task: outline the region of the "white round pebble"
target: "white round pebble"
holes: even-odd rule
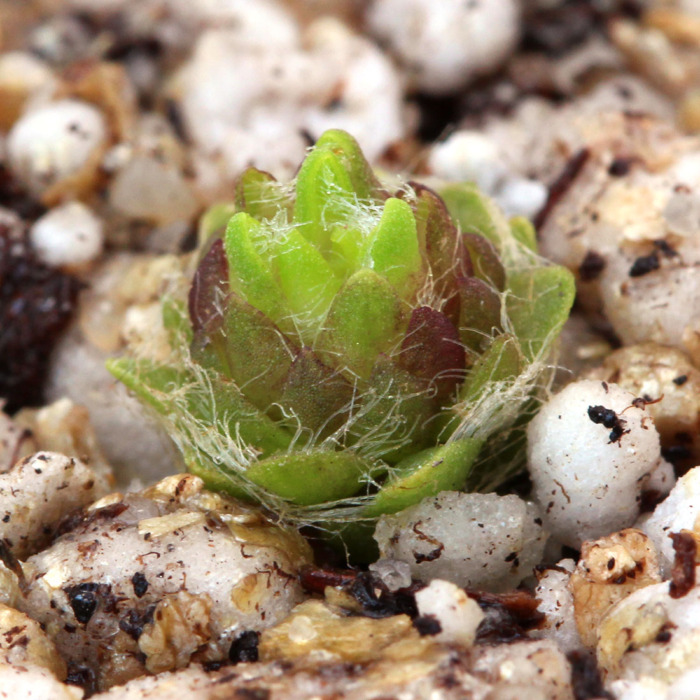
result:
[[[598,660],[602,673],[615,693],[615,697],[627,700],[696,700],[699,696],[697,683],[700,678],[700,636],[697,631],[700,620],[700,588],[694,587],[681,597],[671,597],[669,580],[640,588],[621,600],[606,613],[599,629]],[[665,630],[671,634],[657,636],[657,632]]]
[[[684,529],[692,531],[696,531],[696,522],[700,514],[700,467],[695,467],[682,477],[678,481],[665,500],[657,505],[652,515],[641,525],[641,529],[646,533],[656,546],[659,556],[659,562],[663,573],[668,576],[674,559],[674,550],[670,534],[679,532]]]
[[[110,189],[109,201],[114,210],[127,217],[163,224],[189,220],[197,211],[199,205],[187,182],[177,167],[153,156],[145,155],[136,155],[115,176]]]
[[[394,515],[382,516],[377,525],[374,536],[379,545],[382,556],[407,562],[414,577],[425,581],[437,578],[448,580],[461,586],[500,591],[516,587],[541,560],[546,537],[535,507],[514,495],[500,497],[494,494],[470,494],[447,491]]]
[[[531,219],[537,214],[544,205],[548,196],[548,189],[543,183],[535,180],[519,177],[512,177],[505,181],[502,186],[495,195],[496,200],[506,216],[524,216]]]
[[[519,33],[519,2],[515,0],[481,0],[477,3],[460,0],[375,0],[369,8],[367,18],[370,29],[380,39],[386,42],[391,50],[405,67],[410,79],[421,90],[435,94],[444,94],[460,89],[477,77],[495,70],[516,47]]]
[[[78,172],[88,164],[105,142],[107,135],[107,127],[104,117],[96,107],[78,100],[64,99],[38,108],[22,116],[15,124],[8,136],[7,151],[11,171],[38,197],[52,185]]]
[[[672,464],[661,457],[656,466],[644,483],[643,487],[644,491],[654,492],[663,497],[667,496],[676,484],[675,470]]]
[[[372,42],[353,33],[338,21],[326,18],[311,23],[295,45],[280,45],[274,42],[256,47],[240,41],[237,33],[228,29],[210,29],[201,34],[188,61],[183,66],[174,82],[186,127],[198,149],[212,158],[220,157],[227,175],[234,177],[251,164],[278,177],[292,177],[309,144],[304,134],[317,138],[328,128],[342,128],[354,133],[369,161],[376,159],[392,144],[405,135],[403,98],[399,76],[389,60]]]
[[[477,131],[469,130],[462,130],[454,133],[448,138],[432,147],[429,158],[429,167],[436,176],[454,181],[472,181],[486,193],[492,196],[507,175],[507,170],[500,161],[498,148],[493,139]]]
[[[539,577],[538,583],[535,589],[535,596],[539,602],[537,610],[546,616],[543,625],[531,633],[531,637],[551,639],[565,653],[582,650],[583,646],[575,623],[573,597],[568,587],[570,577],[575,568],[575,562],[570,559],[563,559],[554,567],[546,569]]]
[[[639,502],[644,481],[657,465],[660,455],[659,436],[651,418],[643,408],[635,405],[635,396],[616,385],[592,380],[573,382],[546,403],[528,426],[528,462],[533,485],[533,496],[541,507],[546,527],[563,543],[577,547],[585,540],[598,538],[633,524],[639,513]],[[600,414],[601,408],[613,410],[621,432],[616,438],[614,426],[594,422],[590,415]]]
[[[6,99],[8,91],[16,91],[22,94],[25,98],[30,96],[43,88],[50,89],[55,83],[53,73],[47,63],[39,58],[27,52],[12,51],[0,54],[0,90]]]
[[[233,32],[235,43],[259,47],[273,46],[280,47],[290,46],[296,43],[298,30],[294,17],[284,5],[274,0],[213,0],[162,0],[167,12],[185,26],[189,28],[196,26],[225,27]]]
[[[76,201],[61,205],[51,210],[36,221],[30,229],[30,240],[41,261],[52,267],[79,266],[97,259],[102,253],[104,242],[103,223],[86,205]]]
[[[419,615],[434,618],[439,623],[441,631],[434,636],[436,640],[446,643],[455,643],[470,647],[474,642],[478,626],[484,618],[484,614],[476,601],[471,598],[460,588],[451,582],[437,579],[432,581],[429,585],[415,594],[415,598]]]
[[[507,166],[495,140],[489,136],[474,130],[461,130],[455,132],[443,141],[436,144],[431,149],[428,162],[431,172],[437,177],[452,181],[472,181],[486,194],[493,197],[507,216],[519,215],[531,218],[541,209],[547,200],[548,189],[542,182],[520,176]]]

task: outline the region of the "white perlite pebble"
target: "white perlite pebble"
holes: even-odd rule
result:
[[[656,492],[661,497],[668,495],[677,482],[673,465],[661,457],[657,463],[654,469],[644,483],[644,491]]]
[[[46,94],[54,88],[56,82],[51,69],[46,63],[37,57],[27,52],[11,51],[0,55],[0,125],[4,131],[10,128],[26,106],[27,102],[36,96]]]
[[[616,697],[628,700],[696,700],[698,696],[698,681],[700,677],[700,635],[697,628],[700,623],[700,589],[696,586],[678,599],[670,595],[670,582],[666,581],[640,588],[621,600],[606,613],[600,625],[597,658],[603,675]],[[700,572],[696,566],[696,577]],[[669,634],[658,634],[665,631]]]
[[[486,194],[493,197],[507,216],[521,215],[531,218],[540,210],[545,203],[548,191],[545,185],[541,182],[523,177],[504,165],[498,146],[492,138],[475,130],[461,130],[454,133],[448,138],[432,147],[428,161],[431,172],[437,177],[452,181],[472,181]]]
[[[69,202],[53,209],[38,219],[30,228],[30,240],[40,259],[46,264],[53,267],[78,266],[93,261],[101,255],[104,242],[103,223],[88,207],[79,202]]]
[[[574,608],[573,597],[568,587],[569,580],[575,567],[575,562],[570,559],[563,559],[555,567],[546,569],[541,575],[535,590],[535,596],[539,602],[537,610],[545,615],[544,624],[529,635],[535,638],[545,638],[554,641],[563,652],[579,651],[583,649],[574,617]]]
[[[393,143],[405,136],[403,96],[399,76],[390,61],[372,42],[351,32],[340,22],[326,18],[315,21],[287,45],[274,42],[252,46],[231,29],[211,29],[200,34],[189,61],[184,64],[173,82],[185,125],[198,151],[211,159],[220,157],[227,176],[236,176],[250,164],[280,177],[292,177],[308,146],[305,134],[316,140],[327,128],[343,128],[356,137],[368,159],[375,160]]]
[[[524,216],[531,219],[539,212],[546,202],[548,194],[548,188],[540,181],[519,177],[511,177],[504,182],[502,187],[495,194],[495,199],[506,216]]]
[[[482,0],[472,3],[456,0],[375,0],[369,9],[367,17],[370,30],[381,40],[385,42],[403,65],[410,79],[417,88],[433,94],[445,94],[460,89],[477,77],[494,71],[516,47],[519,31],[519,3],[515,0]]]
[[[12,87],[20,88],[28,94],[53,82],[53,72],[47,63],[30,53],[11,51],[0,55],[0,84],[3,88]]]
[[[39,196],[52,185],[78,172],[86,166],[104,144],[107,136],[106,122],[100,111],[92,105],[73,99],[64,99],[41,107],[22,116],[10,131],[7,142],[7,152],[10,166],[13,172],[30,190],[34,195]]]
[[[661,568],[665,576],[669,574],[674,558],[673,544],[669,535],[684,530],[697,531],[696,522],[700,513],[700,467],[695,467],[682,477],[678,481],[666,499],[658,505],[651,516],[641,525],[641,529],[650,537],[657,549]]]
[[[441,631],[435,636],[436,640],[446,643],[455,643],[470,647],[474,642],[478,626],[485,617],[477,602],[468,597],[464,590],[450,582],[436,579],[431,582],[429,586],[416,593],[415,597],[419,615],[435,618],[440,625]]]
[[[639,503],[643,484],[658,462],[660,455],[659,436],[651,418],[640,403],[636,405],[634,395],[613,384],[590,380],[573,382],[546,403],[528,426],[528,462],[533,485],[533,496],[541,507],[546,527],[563,543],[577,547],[585,540],[597,538],[632,525],[639,514]],[[605,418],[603,413],[606,408],[613,412]],[[608,425],[593,420],[591,415],[599,421],[604,419]]]
[[[456,181],[474,181],[480,189],[489,194],[494,193],[508,174],[508,170],[501,161],[497,144],[490,137],[474,130],[459,130],[443,141],[436,144],[431,149],[428,161],[431,171],[439,177]]]
[[[535,507],[514,495],[500,497],[494,494],[467,494],[447,491],[394,515],[382,516],[377,525],[374,536],[379,545],[382,556],[407,562],[414,577],[425,581],[437,578],[448,580],[464,587],[482,588],[494,591],[503,591],[517,586],[541,560],[546,538]]]
[[[47,669],[33,665],[23,665],[14,666],[3,662],[0,666],[0,685],[2,689],[0,697],[9,698],[16,700],[37,700],[49,698],[53,700],[80,700],[84,697],[83,690],[73,685],[67,685],[61,682]]]
[[[369,565],[369,570],[379,578],[390,591],[394,592],[411,585],[412,580],[410,566],[404,561],[385,559],[379,559],[378,561]]]

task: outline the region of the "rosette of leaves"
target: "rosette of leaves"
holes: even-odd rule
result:
[[[376,177],[351,135],[329,130],[318,140],[291,184],[281,184],[265,173],[250,169],[238,181],[233,202],[213,209],[204,218],[205,235],[187,302],[164,301],[164,322],[172,345],[169,362],[127,356],[110,362],[110,370],[158,413],[181,450],[190,470],[203,478],[208,486],[259,502],[290,521],[332,526],[395,512],[446,489],[493,489],[519,468],[519,435],[549,377],[549,353],[573,302],[574,284],[570,273],[537,257],[533,228],[524,220],[508,220],[469,183],[441,187],[441,196],[426,186],[409,182],[392,194]]]

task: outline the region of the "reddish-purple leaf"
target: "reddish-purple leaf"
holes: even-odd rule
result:
[[[471,275],[483,280],[499,290],[504,290],[506,280],[505,271],[497,251],[490,241],[478,234],[470,233],[464,233],[461,237],[461,241],[468,252],[472,268]]]
[[[445,314],[424,305],[413,311],[398,360],[400,366],[415,376],[435,385],[439,400],[448,397],[464,379],[465,361],[465,350],[460,340],[458,330]]]
[[[462,243],[457,229],[443,201],[434,191],[422,184],[411,182],[410,184],[414,191],[417,199],[413,205],[418,229],[419,240],[424,242],[426,255],[432,274],[436,291],[441,298],[449,298],[456,292],[455,278],[471,275],[472,269],[468,251]]]
[[[203,331],[208,334],[218,331],[221,327],[224,318],[225,302],[229,294],[228,273],[228,265],[222,239],[217,239],[200,262],[195,273],[189,295],[189,312],[194,332]]]
[[[484,351],[491,343],[494,328],[501,330],[500,316],[501,312],[501,300],[499,294],[487,283],[476,277],[459,279],[460,310],[459,319],[459,336],[462,343],[470,349],[480,353]]]

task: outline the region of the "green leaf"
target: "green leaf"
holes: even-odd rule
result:
[[[327,435],[338,427],[347,416],[341,410],[350,403],[354,387],[338,373],[322,363],[316,355],[308,348],[302,348],[293,363],[286,378],[279,401],[280,406],[285,410],[285,415],[291,410],[303,427],[315,433],[322,430],[323,435]],[[295,427],[293,419],[290,423],[290,429]]]
[[[234,194],[236,211],[245,211],[254,218],[260,220],[270,220],[278,216],[280,212],[291,209],[291,202],[283,187],[269,173],[252,168],[248,168],[237,180]]]
[[[383,201],[386,196],[370,165],[365,158],[356,140],[347,132],[335,128],[324,132],[316,142],[314,149],[331,152],[335,155],[350,178],[352,190],[356,198],[360,200],[366,200]]]
[[[509,294],[507,298],[507,308],[508,314],[526,357],[531,361],[540,355],[555,340],[568,317],[575,297],[575,283],[573,275],[565,268],[553,265],[545,267],[537,267],[511,273],[508,280]]]
[[[225,311],[224,333],[228,374],[251,401],[262,410],[267,410],[269,406],[277,400],[297,350],[288,343],[280,331],[271,320],[235,295],[231,294]]]
[[[262,225],[248,214],[241,212],[231,218],[225,231],[224,244],[228,265],[230,288],[249,303],[276,323],[290,314],[283,295],[276,281],[268,261],[259,254],[257,242],[265,236]]]
[[[162,297],[162,314],[163,326],[167,332],[170,346],[176,351],[189,346],[192,341],[192,329],[189,320],[186,305],[182,302],[171,297]]]
[[[471,369],[460,391],[459,398],[460,402],[472,403],[479,399],[488,388],[496,383],[517,377],[521,370],[523,361],[516,339],[509,335],[504,334],[495,338],[487,351],[479,357]]]
[[[451,184],[441,188],[439,192],[452,216],[458,224],[462,232],[482,234],[498,249],[502,249],[502,240],[494,218],[493,206],[489,200],[482,195],[474,185],[466,183]]]
[[[223,232],[229,219],[233,216],[237,209],[235,203],[222,203],[211,206],[202,216],[199,222],[197,238],[199,251],[205,250],[207,242],[219,235]]]
[[[171,393],[177,390],[186,383],[192,380],[192,376],[184,370],[164,365],[158,365],[149,360],[139,360],[127,357],[111,358],[106,361],[106,367],[109,372],[135,394],[141,401],[157,411],[160,415],[167,416],[172,409],[172,400],[168,398]]]
[[[292,442],[292,435],[277,422],[271,419],[253,405],[233,382],[212,376],[210,381],[198,393],[192,392],[189,396],[194,412],[199,413],[204,423],[221,429],[223,426],[226,435],[234,437],[238,435],[244,443],[254,447],[259,453],[261,458],[287,449]]]
[[[426,449],[405,459],[397,464],[388,480],[377,494],[374,500],[366,509],[366,514],[371,517],[398,512],[444,490],[458,490],[464,485],[483,444],[483,439],[463,438],[447,444]]]
[[[183,459],[189,472],[201,478],[207,488],[213,491],[220,491],[247,502],[252,500],[250,492],[243,486],[240,476],[232,475],[225,465],[215,463],[208,454],[193,443],[189,446],[183,449]]]
[[[536,232],[532,223],[526,218],[522,216],[517,216],[510,219],[510,227],[513,237],[521,244],[534,253],[537,253],[537,245]]]
[[[389,352],[398,345],[407,325],[407,321],[401,300],[387,282],[373,271],[364,269],[351,276],[334,299],[326,320],[325,327],[319,336],[317,347],[325,362],[342,370],[346,369],[362,378],[368,378],[379,354]]]
[[[330,234],[330,251],[328,257],[328,261],[336,275],[341,279],[345,279],[361,266],[364,244],[364,236],[360,229],[347,225],[337,225],[332,228]]]
[[[437,400],[441,401],[450,397],[457,386],[464,380],[465,360],[465,349],[460,340],[459,332],[450,319],[441,312],[426,306],[421,306],[412,311],[406,335],[401,347],[401,352],[396,360],[399,366],[425,382],[431,391],[435,390]]]
[[[304,344],[312,345],[324,318],[335,296],[342,284],[320,252],[296,230],[291,230],[276,244],[272,260],[280,286],[285,296]]]
[[[388,198],[380,222],[371,233],[366,244],[366,265],[385,278],[403,299],[412,300],[420,285],[422,266],[422,259],[418,241],[416,222],[411,207],[403,200],[396,198]]]
[[[183,435],[202,430],[202,426],[219,431],[222,435],[238,437],[245,443],[252,446],[264,456],[273,454],[289,447],[293,436],[250,403],[233,383],[216,376],[210,376],[208,381],[198,380],[189,372],[162,365],[155,365],[152,361],[128,358],[108,359],[107,369],[130,389],[142,400],[174,424]]]
[[[379,356],[367,383],[358,394],[354,420],[350,429],[351,442],[359,452],[393,463],[424,447],[430,438],[431,432],[430,420],[437,410],[437,400],[434,391],[425,380],[418,379],[386,356]]]
[[[246,470],[246,476],[254,483],[265,488],[295,505],[306,506],[337,500],[355,495],[362,486],[365,476],[370,470],[370,465],[350,450],[339,452],[316,450],[290,453],[255,462]]]
[[[331,226],[345,221],[350,218],[355,197],[351,180],[341,158],[328,149],[314,149],[305,159],[297,177],[297,196],[294,208],[294,220],[298,226],[298,231],[316,248],[325,256],[328,252],[330,244],[328,231]]]

